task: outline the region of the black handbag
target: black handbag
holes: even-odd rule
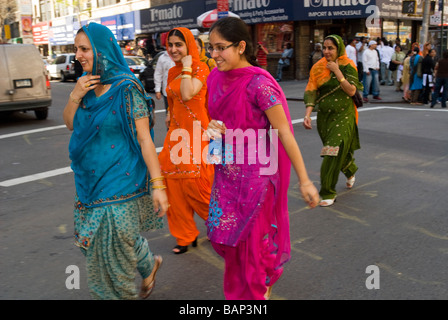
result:
[[[353,100],[356,107],[359,108],[363,106],[363,100],[361,95],[357,89],[355,93],[352,97]]]
[[[391,61],[389,64],[389,69],[390,71],[394,71],[397,70],[398,65],[394,63]]]

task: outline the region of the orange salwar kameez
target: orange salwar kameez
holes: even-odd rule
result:
[[[188,49],[188,54],[192,56],[192,77],[201,81],[203,85],[200,91],[190,101],[183,101],[180,90],[182,70],[182,63],[176,63],[176,66],[170,69],[168,77],[167,94],[170,117],[170,126],[159,159],[163,175],[166,179],[167,193],[170,206],[167,213],[168,223],[171,234],[175,237],[179,246],[188,246],[200,235],[194,220],[195,211],[204,221],[208,218],[209,204],[214,172],[213,166],[206,163],[202,157],[202,151],[208,148],[208,141],[201,141],[210,120],[207,108],[207,89],[206,80],[210,70],[207,65],[199,60],[199,56],[193,35],[186,28],[176,28],[184,35]]]

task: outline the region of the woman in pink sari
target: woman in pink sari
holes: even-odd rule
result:
[[[224,291],[226,299],[262,300],[268,298],[273,284],[279,279],[283,270],[282,265],[290,259],[290,244],[287,191],[289,187],[290,169],[291,163],[297,173],[303,198],[310,207],[315,207],[319,200],[318,191],[308,177],[300,150],[295,140],[287,103],[281,88],[268,72],[257,66],[253,45],[246,25],[241,19],[228,17],[218,20],[210,29],[210,44],[209,51],[216,62],[217,66],[210,74],[207,81],[209,92],[209,112],[212,119],[207,129],[213,137],[216,132],[222,133],[225,144],[224,163],[215,166],[215,177],[212,190],[207,228],[208,236],[214,248],[225,260]]]

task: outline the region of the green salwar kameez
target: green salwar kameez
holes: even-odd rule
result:
[[[320,195],[323,200],[336,198],[336,185],[338,181],[339,172],[341,172],[348,178],[352,177],[356,172],[358,168],[355,162],[354,155],[354,151],[360,148],[360,146],[357,123],[357,111],[352,99],[348,94],[344,92],[337,78],[333,73],[329,73],[326,78],[320,71],[325,70],[321,66],[327,62],[324,57],[319,61],[321,65],[310,71],[310,82],[305,93],[305,101],[306,107],[314,106],[317,111],[317,129],[323,145],[321,152],[323,158],[320,175],[321,183]],[[345,78],[349,83],[355,86],[358,90],[362,90],[362,85],[358,80],[358,76],[356,68],[351,63],[343,64],[343,60],[339,63],[339,67]],[[313,73],[320,72],[313,79]],[[344,51],[345,58],[345,46]]]

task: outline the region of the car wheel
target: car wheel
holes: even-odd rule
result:
[[[43,120],[47,119],[48,115],[48,107],[46,107],[44,108],[35,109],[34,111],[36,116],[38,120]]]
[[[61,82],[65,82],[67,80],[66,77],[62,71],[61,72]]]

